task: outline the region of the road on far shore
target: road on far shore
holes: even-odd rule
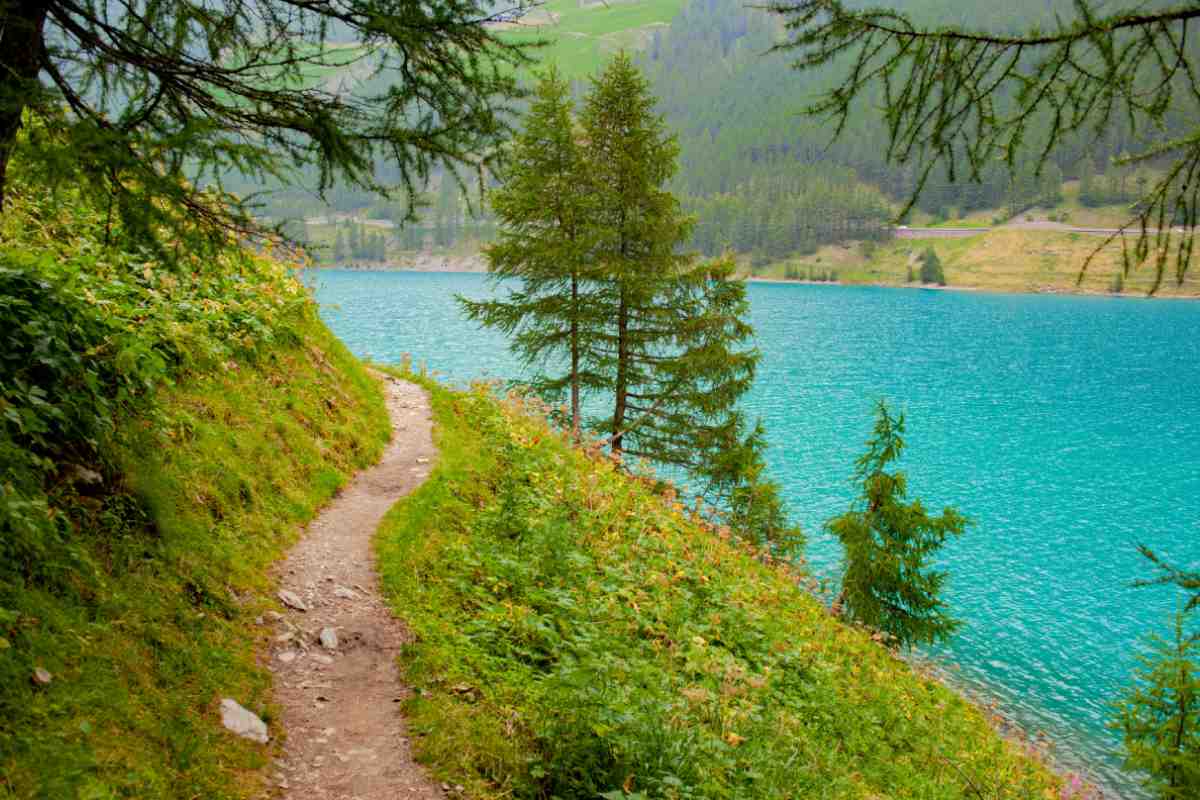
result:
[[[1120,228],[1077,227],[1051,221],[1021,221],[990,227],[914,227],[900,226],[894,229],[895,239],[966,238],[997,230],[1035,230],[1096,235],[1110,235],[1120,233]],[[1140,234],[1140,229],[1131,228],[1126,231],[1131,234]],[[1149,229],[1148,233],[1156,233],[1157,229]]]

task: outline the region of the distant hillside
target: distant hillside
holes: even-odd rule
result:
[[[568,78],[582,79],[598,69],[610,55],[622,48],[634,51],[661,47],[663,31],[684,5],[685,0],[551,0],[530,13],[517,24],[508,26],[512,39],[528,41],[546,40],[549,44],[537,54],[542,64],[555,63]]]
[[[758,267],[815,255],[818,248],[886,237],[885,230],[917,187],[912,167],[887,160],[887,133],[872,107],[856,108],[843,135],[835,140],[829,123],[803,115],[804,107],[835,80],[834,72],[796,73],[789,54],[769,51],[787,37],[783,19],[742,0],[551,0],[518,23],[507,24],[510,37],[548,42],[537,55],[542,63],[554,62],[586,92],[586,77],[619,47],[634,50],[670,127],[680,138],[680,170],[671,187],[697,223],[690,246],[708,256],[731,250]],[[1033,159],[1018,164],[1015,176],[999,162],[986,169],[979,182],[932,175],[908,224],[970,220],[987,225],[1034,211],[1070,211],[1073,225],[1099,216],[1114,223],[1147,186],[1154,164],[1137,169],[1115,167],[1112,160],[1144,146],[1118,117],[1101,135],[1074,138],[1056,149],[1040,174]],[[443,254],[480,246],[494,236],[495,225],[484,202],[435,175],[420,224],[407,230],[395,226],[383,244],[384,261],[421,251]],[[1052,22],[1055,14],[1073,14],[1071,0],[1016,0],[1003,6],[979,0],[899,0],[891,5],[923,19],[999,30]],[[407,208],[365,194],[333,188],[325,205],[314,196],[292,191],[272,198],[268,212],[274,218],[327,217],[330,209],[362,219],[401,221]],[[320,245],[319,254],[326,263],[345,263],[334,254],[335,231],[314,226],[296,233]],[[1045,120],[1032,122],[1028,136],[1031,153],[1045,132]]]

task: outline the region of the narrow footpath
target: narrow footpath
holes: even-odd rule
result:
[[[308,528],[304,536],[278,568],[285,614],[273,620],[276,629],[268,654],[274,677],[274,697],[282,715],[272,726],[286,733],[285,753],[272,770],[273,796],[301,800],[376,800],[400,798],[440,798],[445,795],[412,758],[399,703],[405,690],[399,683],[396,659],[406,634],[381,595],[372,539],[382,518],[395,502],[419,486],[431,471],[436,454],[431,435],[431,411],[427,394],[415,384],[383,377],[394,436],[378,464],[358,474]]]

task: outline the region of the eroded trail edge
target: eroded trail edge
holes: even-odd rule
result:
[[[274,696],[282,715],[275,727],[286,731],[284,755],[275,765],[273,780],[277,796],[299,800],[380,800],[400,797],[439,798],[444,794],[412,759],[399,704],[402,692],[395,663],[406,632],[392,615],[381,593],[372,540],[380,521],[392,505],[420,485],[432,469],[435,456],[429,399],[425,391],[413,383],[382,377],[394,434],[379,463],[360,473],[309,526],[304,536],[279,566],[281,596],[289,606],[275,623],[277,630],[269,649],[270,668],[274,674]]]

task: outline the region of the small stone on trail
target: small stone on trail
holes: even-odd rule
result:
[[[266,724],[256,715],[243,707],[233,699],[225,698],[221,702],[221,716],[224,727],[239,736],[265,744],[268,740],[268,732]]]
[[[325,666],[331,665],[334,661],[333,657],[319,653],[315,653],[310,657],[316,662]]]
[[[267,612],[265,616],[269,619],[277,622],[284,619],[283,615],[278,612],[272,610]]]
[[[429,459],[427,458],[417,458],[416,461],[417,464],[427,464],[429,463]]]
[[[338,646],[338,638],[335,630],[330,627],[325,627],[320,631],[319,638],[320,643],[326,650],[336,650]]]
[[[284,651],[278,654],[277,658],[281,661],[285,663],[289,663],[295,660],[297,656],[296,652],[288,650],[290,651]]]
[[[347,599],[357,599],[357,594],[352,590],[342,586],[337,586],[334,590],[335,597]]]
[[[278,594],[279,600],[286,606],[307,613],[308,607],[298,595],[288,590],[281,590]]]
[[[53,675],[42,667],[36,667],[32,674],[32,681],[38,685],[45,686],[50,684],[53,679]]]
[[[77,483],[88,485],[96,485],[103,482],[103,477],[98,471],[90,469],[81,465],[74,465],[72,472],[72,479]]]

